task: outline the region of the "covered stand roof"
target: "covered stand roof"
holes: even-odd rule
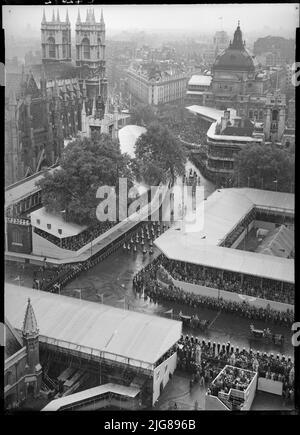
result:
[[[273,255],[286,258],[290,256],[294,249],[294,232],[283,225],[279,226],[281,227],[275,229],[269,233],[262,243],[258,248],[257,252],[268,255]]]
[[[119,309],[106,305],[32,289],[11,284],[5,284],[5,307],[6,315],[13,327],[21,332],[23,326],[24,314],[29,296],[35,313],[39,328],[39,341],[46,343],[51,343],[70,350],[79,351],[95,357],[103,357],[110,360],[117,361],[136,366],[140,366],[151,369],[153,364],[180,339],[182,323],[160,317],[147,315],[132,311]]]
[[[194,225],[185,225],[181,223],[176,224],[155,240],[155,244],[168,258],[180,261],[256,276],[292,283],[294,282],[294,260],[283,258],[218,246],[225,238],[254,207],[277,212],[283,212],[290,215],[294,215],[294,195],[285,193],[246,188],[232,188],[230,189],[219,189],[201,203],[203,212],[201,221]],[[185,219],[191,221],[188,214]]]
[[[38,209],[30,214],[31,221],[31,225],[57,237],[62,238],[71,237],[79,234],[87,228],[87,226],[81,225],[76,224],[71,222],[66,222],[61,214],[57,213],[51,213],[46,211],[45,207],[41,207],[43,208]]]
[[[40,188],[35,184],[39,181],[44,177],[45,172],[53,173],[56,170],[60,170],[60,166],[53,168],[45,170],[47,171],[42,171],[19,181],[9,186],[5,190],[5,207],[8,207],[27,197],[28,196],[40,191]]]

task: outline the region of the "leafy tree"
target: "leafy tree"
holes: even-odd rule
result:
[[[295,164],[294,155],[275,146],[269,145],[251,145],[249,144],[243,148],[240,152],[236,154],[234,167],[235,169],[235,183],[241,187],[246,186],[269,190],[276,190],[276,184],[278,191],[287,192],[293,191],[294,185],[294,168]],[[277,180],[277,183],[273,182]]]
[[[135,146],[136,160],[136,169],[137,167],[136,176],[138,181],[143,181],[150,185],[157,185],[161,182],[165,183],[169,181],[173,184],[177,176],[183,175],[185,171],[186,154],[185,150],[175,136],[165,127],[158,123],[152,123],[148,128],[146,133],[142,134],[138,139]]]
[[[54,212],[65,211],[65,215],[67,220],[80,224],[91,225],[97,223],[96,210],[99,201],[96,197],[96,193],[98,188],[103,185],[117,186],[118,177],[127,177],[131,182],[132,176],[129,166],[130,158],[126,155],[122,155],[120,151],[119,143],[108,136],[104,134],[96,134],[90,139],[77,139],[69,144],[64,151],[60,164],[61,169],[57,170],[52,173],[46,173],[42,180],[38,184],[42,190],[42,200],[46,210]]]
[[[135,124],[142,126],[147,126],[156,120],[156,115],[154,110],[152,106],[143,104],[137,104],[133,109],[131,116],[132,123]]]

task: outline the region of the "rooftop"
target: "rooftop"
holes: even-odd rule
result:
[[[205,106],[195,105],[190,106],[186,107],[186,109],[195,114],[199,115],[205,119],[212,122],[218,120],[223,115],[224,111],[209,107]]]
[[[203,218],[200,224],[195,227],[191,226],[191,230],[180,223],[176,224],[155,240],[155,244],[168,258],[176,260],[215,268],[288,282],[294,283],[294,260],[223,247],[219,246],[224,239],[254,206],[268,210],[283,211],[294,214],[294,195],[292,194],[246,188],[233,189],[220,189],[216,191],[203,202]]]
[[[32,194],[39,191],[41,189],[35,185],[40,180],[44,177],[45,172],[53,173],[55,170],[59,170],[61,167],[52,168],[45,170],[47,171],[42,171],[31,176],[21,180],[5,188],[5,207],[8,207],[14,204]]]
[[[181,322],[144,314],[132,311],[119,309],[106,305],[41,291],[6,283],[5,288],[5,307],[6,315],[12,326],[18,330],[22,330],[25,311],[28,297],[34,309],[40,333],[39,338],[41,342],[51,342],[62,347],[79,351],[95,356],[103,356],[108,359],[114,360],[118,359],[123,362],[138,365],[142,363],[152,365],[180,339],[182,326]]]
[[[31,213],[30,212],[31,222],[32,226],[40,229],[59,238],[71,237],[79,234],[88,227],[86,226],[82,226],[71,222],[67,222],[63,219],[62,214],[56,213],[50,213],[46,211],[45,207],[43,207]],[[58,232],[59,229],[62,232]]]
[[[190,80],[189,79],[188,85],[197,86],[210,86],[212,79],[212,77],[208,75],[193,75]]]

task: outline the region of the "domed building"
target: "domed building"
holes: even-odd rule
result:
[[[259,120],[263,120],[264,114],[263,110],[264,102],[264,98],[259,98],[264,96],[270,90],[270,78],[268,74],[261,70],[255,57],[247,49],[242,33],[239,21],[238,26],[234,33],[234,37],[227,49],[223,50],[217,57],[212,68],[211,101],[214,107],[221,110],[225,110],[229,107],[236,109],[239,116],[248,116],[253,119]]]

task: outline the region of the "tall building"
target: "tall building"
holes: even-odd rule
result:
[[[42,58],[43,63],[54,62],[71,62],[71,27],[67,11],[65,21],[60,20],[59,12],[57,9],[57,14],[55,19],[55,14],[53,10],[52,20],[47,22],[46,18],[45,11],[44,9],[43,16],[41,27]]]
[[[272,142],[280,142],[285,129],[286,108],[286,104],[285,95],[278,93],[274,94],[268,94],[266,100],[266,114],[265,118],[264,127],[265,140]]]
[[[135,68],[132,64],[127,71],[127,85],[129,93],[138,101],[155,106],[162,104],[178,101],[183,101],[185,97],[188,78],[187,74],[181,71],[161,71],[159,67],[153,63],[149,65],[140,64]]]
[[[237,116],[235,110],[226,110],[221,118],[215,122],[213,122],[207,132],[207,159],[206,166],[207,172],[210,178],[218,183],[225,185],[229,182],[229,186],[233,181],[235,154],[239,152],[246,144],[258,144],[263,142],[264,138],[263,132],[257,132],[254,125],[249,119],[245,119]]]
[[[28,398],[36,397],[39,395],[42,381],[42,368],[40,364],[39,349],[39,332],[35,315],[30,299],[28,300],[22,331],[15,330],[6,318],[5,323],[5,328],[6,334],[4,378],[4,392],[5,408],[10,409],[18,407]]]
[[[92,100],[97,97],[96,106],[97,104],[97,110],[104,112],[107,95],[107,81],[105,75],[105,25],[103,16],[103,12],[101,9],[101,17],[99,22],[96,21],[95,15],[93,9],[88,9],[85,22],[81,20],[80,12],[78,10],[78,15],[76,23],[76,66],[80,71],[80,78],[86,80],[86,85],[87,97]]]
[[[7,80],[5,92],[5,152],[6,166],[5,181],[6,185],[12,184],[18,180],[36,172],[45,167],[53,166],[61,154],[63,146],[63,133],[61,116],[59,116],[59,108],[63,104],[58,95],[50,94],[47,90],[46,80],[42,79],[39,88],[32,74],[25,74],[23,70],[23,74],[7,74]]]
[[[86,21],[82,23],[79,12],[76,25],[76,65],[73,64],[71,57],[71,24],[67,13],[64,21],[60,20],[59,12],[53,13],[52,20],[48,22],[44,11],[41,26],[42,63],[37,65],[30,65],[26,75],[24,69],[22,73],[8,73],[6,78],[5,101],[5,154],[6,164],[5,183],[8,185],[39,171],[44,167],[49,167],[56,163],[61,154],[64,144],[64,140],[76,136],[81,129],[81,115],[84,101],[87,116],[92,115],[94,104],[96,109],[94,115],[100,120],[104,118],[107,95],[107,81],[105,77],[105,25],[102,11],[99,23],[95,20],[94,10],[88,9]]]

